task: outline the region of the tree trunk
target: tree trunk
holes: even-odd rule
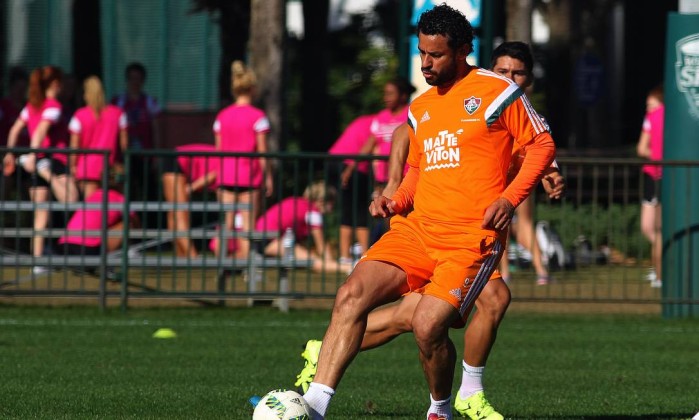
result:
[[[531,43],[531,20],[533,4],[532,6],[532,0],[507,0],[506,4],[507,16],[506,41],[519,41],[527,43]]]
[[[301,62],[302,72],[302,129],[301,150],[306,151],[326,151],[327,141],[330,136],[328,88],[328,24],[329,0],[305,0],[303,4],[304,28],[304,36],[302,44]]]
[[[249,46],[250,56],[250,64],[258,77],[258,95],[257,100],[265,111],[270,121],[271,129],[268,139],[269,146],[271,151],[279,151],[280,135],[282,131],[282,118],[284,106],[284,99],[282,93],[283,69],[283,59],[285,28],[285,2],[281,0],[252,0],[251,5],[250,34]]]

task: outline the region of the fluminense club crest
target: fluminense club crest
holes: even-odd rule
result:
[[[699,34],[694,34],[676,41],[677,60],[675,66],[676,83],[679,91],[683,93],[689,105],[690,113],[695,119],[699,120]]]
[[[473,96],[469,97],[471,98],[465,99],[464,100],[464,107],[467,112],[471,115],[480,107],[481,103],[481,98],[477,98]]]

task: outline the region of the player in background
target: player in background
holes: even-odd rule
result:
[[[122,152],[126,150],[128,141],[127,124],[127,117],[118,106],[106,104],[104,91],[100,79],[94,75],[86,79],[83,83],[85,106],[77,110],[69,122],[70,140],[70,147],[74,149],[105,149],[110,150],[107,162],[110,168],[115,164],[118,150]],[[84,197],[88,197],[99,188],[103,180],[104,162],[104,155],[86,153],[84,154],[70,154],[69,159],[69,165],[78,187]]]
[[[412,325],[430,392],[430,405],[426,419],[451,419],[450,395],[456,351],[448,336],[449,327],[467,317],[474,301],[495,269],[514,209],[531,191],[553,158],[554,146],[546,127],[516,84],[493,73],[468,66],[466,56],[470,53],[473,34],[469,23],[461,13],[444,4],[422,14],[417,26],[423,76],[432,88],[411,103],[409,117],[410,151],[408,157],[409,170],[397,192],[389,199],[383,196],[373,200],[380,216],[395,214],[391,221],[391,228],[362,258],[346,282],[338,291],[332,317],[321,348],[316,376],[304,396],[313,411],[313,419],[324,418],[330,399],[346,368],[360,349],[369,311],[410,291],[423,293],[412,317]],[[506,175],[514,142],[527,147],[528,151],[519,174],[506,187]],[[399,216],[412,207],[407,217]]]
[[[379,156],[388,156],[391,148],[392,133],[397,127],[406,121],[408,113],[408,104],[411,96],[416,90],[406,78],[398,77],[387,82],[384,87],[383,97],[385,108],[375,115],[370,128],[371,135],[359,152],[360,155],[372,154]],[[373,160],[373,171],[375,184],[372,198],[381,195],[388,179],[387,163],[383,160]],[[387,225],[382,221],[378,221],[373,230],[369,242],[373,243],[386,231]],[[349,179],[357,163],[349,162],[342,174],[342,186],[348,185]]]
[[[62,108],[56,97],[61,87],[62,72],[58,67],[46,66],[34,70],[30,75],[28,101],[10,130],[7,147],[11,148],[16,147],[22,128],[27,127],[30,137],[30,149],[49,148],[65,149],[68,145],[68,135],[66,126],[60,122]],[[45,203],[51,198],[49,188],[60,202],[73,202],[78,200],[78,192],[73,179],[68,172],[68,157],[63,153],[44,154],[31,152],[20,157],[22,168],[32,176],[32,184],[29,190],[31,200],[35,203]],[[35,209],[33,227],[35,233],[44,230],[48,225],[50,214],[48,209]],[[3,174],[8,176],[15,172],[16,158],[12,152],[6,154],[3,160]],[[32,255],[37,257],[43,255],[45,240],[44,236],[34,236],[32,240]],[[45,267],[35,266],[33,272],[38,274],[46,271]]]
[[[340,183],[340,195],[341,199],[340,208],[339,255],[339,263],[352,263],[351,247],[354,239],[361,247],[363,251],[369,248],[369,231],[368,226],[369,216],[365,209],[365,205],[370,196],[369,190],[370,184],[368,162],[356,162],[351,159],[347,159],[342,162],[342,167],[335,166],[338,162],[333,161],[331,178],[334,184],[347,167],[357,165],[348,181]],[[329,150],[328,155],[359,155],[363,147],[371,136],[371,126],[375,116],[371,114],[357,117],[347,127]]]
[[[258,243],[256,250],[261,255],[272,257],[284,257],[284,251],[283,237],[287,229],[291,229],[294,235],[294,258],[298,260],[311,260],[310,268],[317,272],[339,272],[348,273],[352,267],[351,262],[339,262],[334,258],[330,258],[331,253],[323,234],[323,223],[324,215],[332,212],[336,199],[336,190],[332,187],[327,187],[323,181],[317,181],[307,187],[302,196],[294,196],[288,197],[273,205],[262,215],[258,218],[255,224],[255,230],[259,232],[276,232],[278,236]],[[234,253],[237,245],[235,241],[229,239],[228,246],[228,253]],[[239,231],[242,227],[241,218],[236,216],[236,227]],[[213,240],[210,243],[210,248],[214,253],[218,251]]]
[[[123,240],[123,235],[109,235],[109,232],[116,232],[124,229],[123,211],[115,208],[86,208],[75,211],[67,223],[64,235],[58,239],[58,255],[102,256],[102,232],[104,228],[104,214],[106,210],[106,227],[108,235],[104,250],[108,253],[119,249]],[[121,193],[113,189],[105,190],[98,188],[85,198],[84,202],[89,205],[102,204],[106,201],[107,205],[124,204],[124,198]],[[137,227],[139,223],[135,213],[131,213],[128,223],[133,227]],[[92,271],[93,267],[87,270]]]
[[[213,128],[217,151],[252,153],[267,153],[267,135],[270,129],[269,121],[264,112],[251,104],[257,88],[256,75],[240,61],[233,61],[232,66],[232,92],[235,98],[235,102],[221,111],[217,116]],[[244,232],[250,232],[259,214],[260,200],[260,190],[264,189],[267,196],[271,196],[273,184],[271,172],[265,157],[224,157],[221,170],[217,181],[219,185],[219,201],[227,204],[238,203],[248,205],[249,209],[238,209],[237,214],[241,214]],[[250,250],[249,240],[239,237],[237,248],[237,257],[245,258]],[[236,211],[227,211],[225,217],[225,229],[229,232],[233,230]]]
[[[649,277],[652,287],[662,287],[661,272],[662,254],[661,221],[660,187],[659,183],[662,176],[662,167],[657,165],[644,165],[642,169],[643,173],[643,196],[641,208],[641,230],[643,234],[651,243],[652,271]],[[663,88],[661,84],[650,91],[646,100],[646,114],[644,118],[642,129],[637,145],[637,156],[651,160],[662,160],[663,152],[663,137],[664,119]]]
[[[218,187],[217,182],[221,164],[221,158],[198,154],[200,152],[215,152],[216,148],[212,145],[195,143],[175,147],[176,156],[163,160],[162,176],[163,194],[166,201],[170,203],[189,203],[191,194],[206,189],[214,194]],[[177,232],[189,232],[190,228],[189,211],[185,209],[167,210],[167,224],[169,230]],[[200,254],[188,236],[174,238],[175,252],[178,257],[185,257],[196,258]],[[197,154],[188,154],[195,151]]]

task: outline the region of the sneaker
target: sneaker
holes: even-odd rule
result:
[[[48,273],[49,269],[47,267],[41,266],[34,266],[32,269],[32,273],[35,275],[41,275],[47,273]]]
[[[549,283],[549,276],[545,275],[539,275],[537,278],[536,284],[539,285],[548,285]]]
[[[322,343],[322,341],[316,340],[309,340],[306,344],[304,351],[300,354],[305,361],[304,367],[297,377],[297,380],[294,385],[298,388],[301,395],[305,394],[314,378],[317,370],[318,359]]]
[[[661,288],[662,286],[662,280],[656,278],[650,282],[650,286],[653,288]]]
[[[455,408],[458,413],[466,418],[474,420],[503,420],[504,418],[501,414],[497,412],[487,400],[483,391],[479,391],[463,400],[458,392],[457,393],[455,401]]]
[[[648,281],[652,282],[658,279],[654,268],[650,268],[648,272],[645,277]]]
[[[435,413],[429,413],[427,419],[428,420],[451,420],[444,416],[441,416]]]

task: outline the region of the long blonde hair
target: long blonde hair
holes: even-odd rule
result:
[[[88,106],[93,109],[97,116],[101,115],[102,110],[105,108],[106,104],[104,90],[100,79],[96,76],[90,76],[85,80],[83,85],[84,91],[84,97]]]
[[[250,69],[245,66],[243,62],[239,60],[234,60],[231,66],[231,84],[232,92],[235,97],[242,95],[251,95],[253,90],[256,86],[257,82],[255,73]]]

